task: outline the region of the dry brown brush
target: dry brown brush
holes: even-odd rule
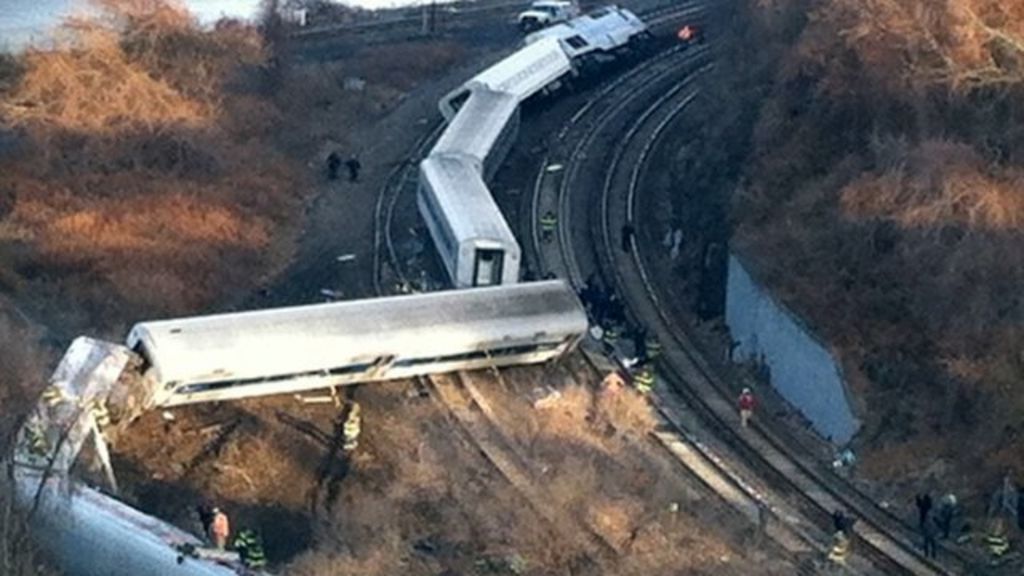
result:
[[[1024,408],[1020,286],[1024,279],[1024,161],[1019,152],[1024,141],[1024,119],[1016,103],[1024,93],[1024,3],[971,0],[938,3],[921,0],[782,0],[748,3],[743,41],[785,47],[755,74],[749,63],[734,60],[731,68],[748,79],[747,89],[766,94],[754,130],[744,181],[733,196],[734,245],[755,259],[758,273],[837,347],[866,386],[866,440],[883,452],[917,444],[931,458],[937,456],[987,482],[1003,466],[1021,467],[1007,455],[1021,448],[1019,425]],[[938,450],[921,443],[937,433],[948,439]],[[980,458],[976,445],[1001,447]]]
[[[260,91],[264,50],[256,30],[239,25],[223,25],[214,30],[201,30],[186,12],[167,2],[103,0],[101,17],[67,23],[56,51],[29,50],[18,57],[19,72],[10,89],[0,92],[0,109],[5,127],[17,135],[17,145],[0,154],[0,189],[10,201],[0,216],[0,235],[11,249],[6,273],[22,298],[42,300],[40,308],[66,307],[86,311],[79,323],[109,327],[145,316],[181,313],[204,309],[241,286],[250,286],[280,268],[288,257],[306,187],[301,165],[278,148],[273,136],[281,118],[272,97]]]
[[[52,357],[38,342],[40,334],[3,309],[0,313],[0,371],[0,405],[3,409],[0,419],[0,461],[7,466],[17,429],[31,408],[45,384],[49,369],[52,365]],[[24,515],[14,508],[13,488],[6,467],[0,477],[0,575],[23,576],[53,573],[42,562],[28,537]]]

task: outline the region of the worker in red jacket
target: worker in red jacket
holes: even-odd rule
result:
[[[704,42],[703,28],[699,26],[691,24],[687,24],[678,30],[677,37],[680,41],[687,45]]]
[[[738,405],[742,427],[746,428],[753,413],[756,404],[754,396],[749,388],[744,388],[741,393],[738,399]]]

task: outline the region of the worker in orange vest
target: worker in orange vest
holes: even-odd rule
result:
[[[209,539],[216,549],[220,550],[224,550],[230,534],[230,529],[228,516],[215,506],[212,510],[213,518],[209,528]]]

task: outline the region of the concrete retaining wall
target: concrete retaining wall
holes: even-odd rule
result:
[[[858,430],[860,423],[853,414],[842,372],[838,362],[797,317],[774,299],[768,291],[758,284],[735,255],[729,255],[726,303],[726,321],[733,340],[739,343],[733,354],[733,360],[761,359],[768,368],[773,387],[792,405],[808,418],[818,432],[840,444],[845,444]]]

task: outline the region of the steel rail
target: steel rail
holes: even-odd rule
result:
[[[515,446],[514,441],[508,437],[497,423],[491,409],[482,395],[471,382],[471,377],[464,371],[420,377],[435,393],[430,396],[451,415],[462,431],[464,436],[508,483],[527,501],[537,514],[549,524],[553,532],[580,548],[593,561],[615,562],[620,554],[618,548],[590,525],[571,519],[564,519],[550,506],[551,498],[546,488],[534,482],[535,471],[531,469],[530,462]],[[582,530],[565,530],[566,522]],[[448,378],[455,381],[451,384],[444,382]]]
[[[624,140],[631,138],[654,112],[658,110],[668,100],[684,89],[693,80],[693,73],[685,79],[669,89],[642,113]],[[729,478],[732,484],[739,486],[751,501],[760,500],[755,491],[734,473],[728,471],[726,466],[705,447],[695,443],[690,444],[706,459],[714,462],[714,468]],[[786,525],[804,544],[821,550],[821,546],[803,527],[795,526],[789,521]],[[578,265],[574,265],[575,254],[570,248],[561,252],[562,257],[571,262],[567,265],[574,284],[578,286],[581,284],[581,276],[578,272]],[[581,140],[585,143],[584,149],[591,144],[595,136],[608,123],[598,121]],[[624,106],[614,106],[608,111],[604,112],[604,118],[607,119],[621,112]],[[695,438],[676,421],[673,424],[684,438]],[[693,94],[685,96],[682,104],[676,107],[676,111],[680,110],[693,99]],[[568,178],[568,183],[564,182],[559,192],[566,192],[571,186],[572,178]],[[567,248],[569,232],[561,236],[562,247]],[[626,99],[631,101],[643,96],[635,92]],[[573,155],[575,160],[584,154],[577,149]],[[563,230],[571,229],[571,224],[563,224]],[[776,516],[780,514],[769,507],[769,512]],[[579,118],[575,116],[570,122],[578,122]],[[563,200],[559,205],[566,206],[567,202]],[[706,65],[696,71],[706,70]],[[563,207],[562,212],[567,212]]]
[[[892,528],[881,526],[870,512],[864,509],[864,502],[855,502],[841,494],[826,480],[806,469],[806,463],[786,450],[785,446],[773,438],[769,438],[776,449],[790,461],[796,463],[801,472],[809,477],[819,488],[824,487],[831,498],[824,502],[841,502],[847,509],[856,511],[871,526],[857,531],[858,537],[879,553],[874,558],[890,568],[916,574],[945,573],[941,568],[925,559],[905,538],[894,536]],[[612,246],[610,239],[612,234],[609,215],[609,193],[613,176],[624,154],[625,144],[620,144],[606,173],[604,197],[602,201],[601,235],[606,259],[611,263],[620,291],[625,295],[629,291],[623,290],[625,282],[618,267],[614,265],[617,253]],[[635,164],[630,179],[628,208],[627,213],[630,221],[635,221],[633,209],[640,172],[653,145],[669,122],[686,106],[688,100],[682,103],[662,121],[645,144],[640,161]],[[645,269],[641,268],[640,275],[648,294],[656,306],[660,306]],[[659,308],[664,322],[671,330],[677,327],[664,313],[663,309]],[[623,142],[631,141],[642,121],[623,138]],[[695,401],[704,404],[701,394],[691,394],[689,399],[691,404]],[[582,278],[576,266],[571,276],[575,284]],[[820,499],[815,502],[827,513],[831,508]],[[806,486],[798,487],[801,494],[811,493],[813,489]],[[631,256],[639,258],[635,242],[631,248]],[[764,459],[765,463],[778,469],[779,464]],[[763,452],[754,450],[754,454],[763,456]],[[784,475],[779,476],[784,479],[792,480]],[[692,353],[691,349],[683,349],[688,353]],[[714,410],[708,410],[709,414],[715,414]]]

